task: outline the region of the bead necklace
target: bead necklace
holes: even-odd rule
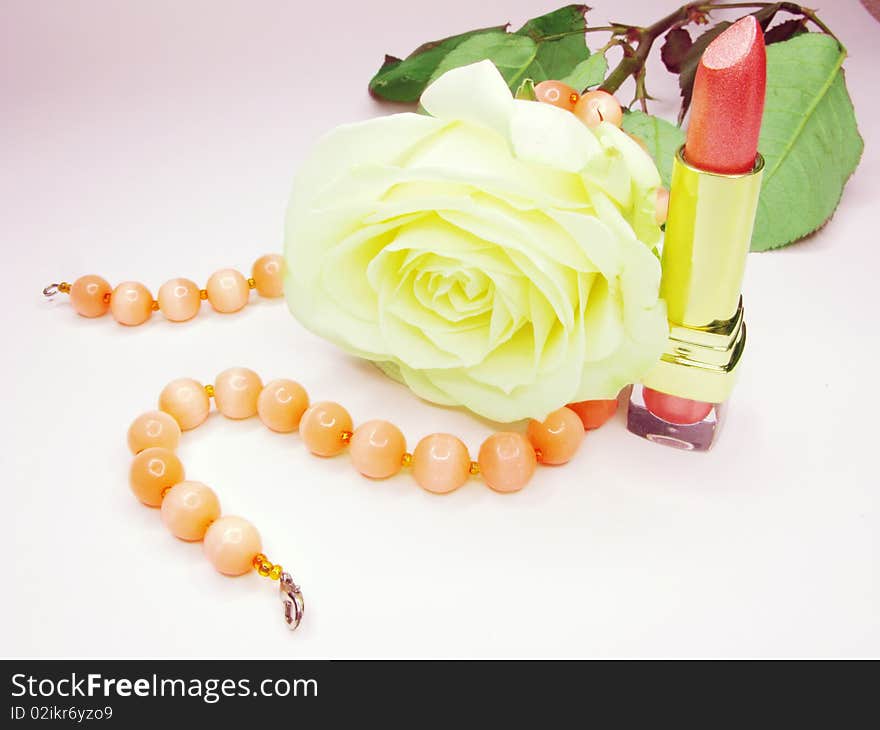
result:
[[[476,460],[471,460],[466,444],[452,434],[436,433],[423,437],[412,452],[407,451],[405,438],[397,427],[385,420],[370,420],[354,428],[350,413],[337,402],[323,401],[311,404],[304,388],[295,381],[280,378],[264,385],[258,374],[246,368],[236,367],[221,372],[212,384],[204,385],[190,378],[175,379],[162,390],[158,401],[159,409],[139,415],[128,428],[128,446],[135,455],[130,468],[130,487],[143,504],[160,509],[162,521],[173,535],[185,541],[203,541],[206,557],[220,573],[236,577],[254,569],[262,576],[279,581],[285,621],[292,630],[300,624],[304,609],[303,595],[288,571],[266,559],[258,529],[241,517],[221,515],[220,502],[211,488],[199,482],[186,480],[183,465],[175,453],[182,432],[194,429],[208,419],[212,397],[217,411],[227,418],[237,420],[257,416],[270,430],[283,433],[299,432],[306,449],[319,457],[334,457],[347,449],[356,471],[374,480],[389,478],[405,468],[410,469],[418,485],[435,494],[449,493],[465,484],[469,477],[481,476],[488,487],[501,493],[522,490],[539,464],[564,464],[574,456],[585,434],[584,423],[575,411],[565,407],[551,413],[544,421],[530,420],[526,435],[515,432],[496,432],[483,441]]]
[[[160,311],[171,322],[182,322],[193,318],[200,310],[201,302],[207,300],[216,312],[227,314],[239,311],[248,303],[250,289],[255,289],[260,296],[267,298],[277,298],[283,295],[284,258],[278,254],[267,254],[254,261],[250,279],[234,269],[221,269],[210,275],[205,288],[200,289],[197,284],[187,278],[174,278],[164,283],[158,290],[158,297],[154,299],[149,289],[139,282],[127,281],[112,288],[106,280],[96,275],[81,276],[71,284],[65,281],[51,284],[43,289],[43,294],[50,298],[59,293],[68,294],[74,310],[83,317],[93,318],[103,316],[109,311],[118,323],[129,326],[140,325],[149,320],[153,312]]]
[[[164,523],[174,536],[185,541],[202,541],[208,561],[222,574],[236,577],[252,570],[279,583],[284,619],[290,630],[299,627],[305,607],[302,592],[289,573],[262,553],[262,539],[256,528],[243,518],[221,514],[219,498],[207,484],[186,480],[184,467],[175,453],[183,431],[193,430],[208,418],[212,398],[217,412],[234,421],[257,416],[272,432],[299,433],[308,451],[320,457],[334,457],[347,450],[355,469],[369,479],[382,480],[408,468],[419,486],[431,493],[444,494],[460,488],[472,477],[480,477],[491,490],[504,493],[517,492],[529,482],[538,464],[560,465],[573,458],[587,430],[598,428],[616,412],[617,400],[584,401],[555,410],[542,421],[530,419],[525,434],[512,431],[495,432],[483,442],[474,461],[465,443],[452,434],[436,433],[423,437],[410,453],[401,430],[386,420],[369,420],[355,428],[349,412],[337,402],[323,401],[311,404],[304,388],[294,380],[278,379],[264,385],[258,374],[246,368],[237,367],[222,371],[211,385],[188,378],[175,379],[160,392],[157,409],[140,414],[128,429],[128,446],[134,455],[128,479],[133,493],[143,504],[159,509]],[[161,286],[156,300],[143,284],[129,281],[112,288],[101,276],[89,275],[45,287],[44,296],[68,293],[75,312],[92,319],[110,312],[119,324],[134,326],[145,322],[158,310],[172,323],[193,319],[206,299],[218,313],[236,313],[246,305],[252,288],[262,297],[275,298],[283,295],[284,260],[279,254],[267,254],[256,260],[249,280],[233,269],[221,269],[210,276],[204,290],[188,279],[172,279]]]

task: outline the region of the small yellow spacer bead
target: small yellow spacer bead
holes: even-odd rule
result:
[[[341,431],[340,438],[342,443],[348,445],[352,438],[354,432],[347,430]]]
[[[152,305],[151,304],[152,311],[159,311],[159,304],[157,300],[153,300]]]
[[[262,562],[258,569],[259,574],[264,577],[268,577],[270,573],[273,566],[270,562]]]
[[[169,486],[163,489],[160,494],[161,499],[165,500],[164,499],[167,494],[171,489],[173,487]]]
[[[280,576],[283,571],[282,566],[277,564],[272,566],[268,577],[272,580],[279,580]]]
[[[57,286],[57,290],[62,293],[68,294],[71,288],[71,284],[67,282],[63,281]]]
[[[413,461],[413,455],[409,452],[405,452],[402,456],[401,463],[404,468],[412,466]]]
[[[252,564],[254,568],[258,570],[260,567],[267,559],[265,555],[261,553],[257,553],[252,560]]]
[[[475,476],[480,475],[480,469],[478,461],[470,461],[469,471],[470,475]]]
[[[536,448],[535,453],[536,459],[539,463],[543,461],[543,452],[540,448]]]
[[[256,287],[256,283],[255,279],[251,277],[247,279],[247,284],[248,282],[249,289],[255,289]]]
[[[572,105],[576,104],[580,97],[578,93],[574,92],[572,92],[569,97],[569,101]]]
[[[210,384],[205,384],[204,389],[208,397],[210,398],[214,397],[215,393],[214,385]]]
[[[206,289],[200,289],[199,291],[199,295],[201,300],[207,300],[208,296],[208,293]]]

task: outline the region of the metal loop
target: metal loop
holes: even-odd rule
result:
[[[299,625],[302,619],[304,611],[304,600],[300,587],[295,584],[290,574],[286,572],[282,572],[280,579],[280,596],[284,609],[284,619],[288,627],[291,631],[295,630]]]
[[[42,291],[43,295],[48,298],[54,297],[59,291],[60,283],[52,283],[44,288]]]

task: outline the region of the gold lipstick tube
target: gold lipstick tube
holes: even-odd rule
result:
[[[661,296],[666,302],[670,333],[667,349],[653,369],[643,379],[641,385],[655,391],[716,406],[726,401],[733,388],[736,368],[741,358],[745,343],[745,328],[740,291],[758,202],[764,162],[758,154],[753,171],[741,174],[717,174],[695,168],[684,159],[682,146],[674,159],[669,206],[662,260]],[[646,406],[642,386],[635,385],[631,399],[628,424],[631,431],[648,438],[684,448],[705,449],[711,445],[717,430],[719,413],[716,407],[698,423],[669,423],[651,413]]]

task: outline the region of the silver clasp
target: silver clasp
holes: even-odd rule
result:
[[[281,601],[284,607],[284,619],[290,630],[295,630],[299,625],[302,619],[304,611],[304,600],[300,587],[294,583],[291,575],[286,572],[282,572],[280,576],[280,595]]]

